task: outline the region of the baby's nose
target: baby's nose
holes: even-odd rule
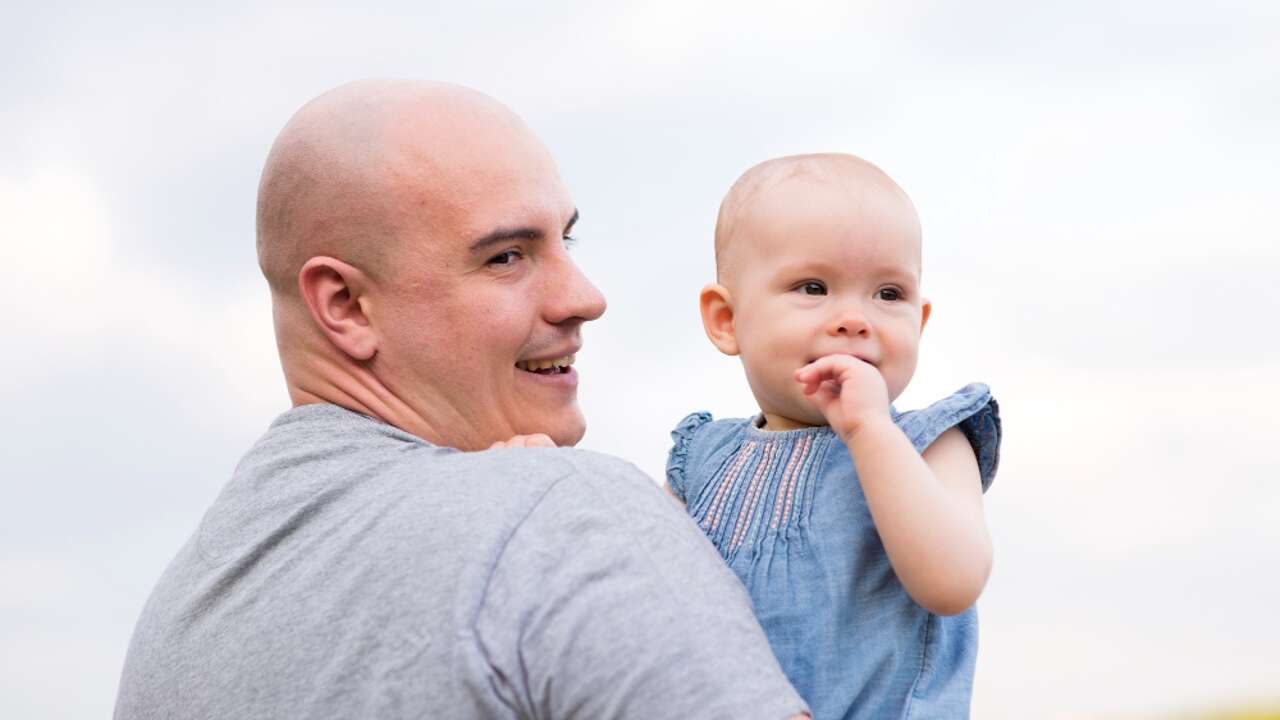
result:
[[[866,335],[869,331],[869,325],[864,314],[856,310],[850,309],[842,312],[833,320],[830,331],[832,335],[841,336],[853,336]]]

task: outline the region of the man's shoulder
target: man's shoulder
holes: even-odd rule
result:
[[[609,547],[628,547],[646,552],[655,544],[666,544],[668,549],[706,542],[681,509],[661,488],[657,481],[629,462],[604,453],[567,449],[517,450],[513,452],[544,454],[560,472],[546,485],[534,504],[530,505],[519,530],[528,538],[537,538],[548,546],[564,545],[578,547],[585,542],[602,551]],[[540,462],[526,456],[515,462]]]
[[[643,487],[654,483],[632,464],[604,454],[572,448],[507,448],[475,452],[464,452],[431,444],[385,423],[328,404],[298,407],[281,416],[242,461],[235,474],[253,488],[293,486],[341,488],[372,502],[371,493],[399,503],[417,503],[490,502],[498,506],[520,507],[535,500],[558,482],[576,486]]]
[[[428,464],[409,463],[405,479],[411,486],[400,504],[400,513],[442,515],[462,519],[462,523],[475,530],[481,526],[505,536],[521,525],[542,526],[542,522],[529,523],[530,518],[551,518],[551,524],[572,534],[574,527],[591,527],[598,535],[632,538],[686,524],[687,520],[654,479],[626,460],[602,453],[572,448],[511,448],[472,453],[457,453]],[[424,479],[430,487],[420,487]]]
[[[509,488],[512,483],[544,485],[568,478],[572,482],[604,477],[631,482],[646,479],[646,475],[631,463],[606,454],[573,448],[505,448],[478,452],[450,452],[446,454],[410,453],[388,470],[397,473],[405,472],[436,476],[469,477],[475,483]]]
[[[259,504],[261,487],[294,488],[293,499],[310,503],[312,498],[327,497],[344,512],[374,512],[386,520],[396,517],[412,528],[418,520],[431,519],[417,528],[428,535],[449,526],[464,528],[472,535],[495,531],[500,535],[540,505],[599,507],[603,502],[644,503],[645,496],[657,490],[656,483],[636,467],[623,460],[603,454],[569,448],[513,448],[464,453],[423,444],[395,447],[358,448],[320,462],[297,464],[284,469],[267,469],[257,462],[231,484],[236,487],[255,490],[251,494],[237,493],[239,504]]]
[[[491,508],[502,507],[515,511],[541,503],[598,505],[602,496],[629,502],[634,496],[644,497],[657,489],[656,483],[628,461],[601,453],[571,448],[510,448],[470,453],[455,453],[444,457],[413,459],[393,471],[406,482],[408,494],[433,503],[439,502],[442,493],[458,503],[481,503]],[[548,498],[548,494],[554,487],[559,489]]]

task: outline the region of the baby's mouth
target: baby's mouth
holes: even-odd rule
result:
[[[559,358],[544,360],[524,360],[518,361],[514,364],[518,369],[542,375],[566,374],[575,361],[575,355],[568,355]]]
[[[851,353],[831,353],[834,354],[844,354],[866,363],[874,367],[878,367],[877,363],[858,355]],[[806,365],[816,362],[820,357],[807,358]]]

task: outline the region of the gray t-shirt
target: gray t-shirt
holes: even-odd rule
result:
[[[468,454],[434,446],[382,422],[330,405],[308,405],[285,412],[247,454],[195,533],[166,570],[143,611],[128,651],[115,711],[115,718],[666,718],[785,718],[805,709],[773,657],[741,586],[697,528],[643,473],[618,459],[573,449],[511,449]]]

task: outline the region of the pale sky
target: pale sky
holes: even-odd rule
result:
[[[1280,4],[1273,2],[965,2],[700,3],[665,1],[622,3],[399,3],[372,9],[255,3],[215,8],[105,8],[82,2],[0,10],[0,250],[7,281],[0,308],[10,327],[0,363],[0,619],[0,718],[108,716],[132,626],[152,586],[250,444],[288,404],[273,347],[267,293],[253,258],[253,207],[258,173],[273,136],[300,104],[336,84],[368,76],[431,78],[471,85],[511,105],[549,145],[582,213],[577,261],[609,298],[609,312],[584,332],[581,397],[591,427],[581,446],[622,456],[660,479],[672,425],[694,409],[740,417],[756,411],[736,360],[719,356],[700,332],[696,293],[712,276],[711,232],[719,199],[740,171],[767,157],[798,152],[850,151],[883,166],[913,197],[925,229],[925,290],[935,304],[916,377],[897,406],[919,407],[971,381],[989,382],[1001,403],[1006,432],[1001,469],[985,501],[996,548],[996,570],[979,604],[983,632],[974,697],[974,718],[1145,718],[1280,698],[1280,495],[1274,439],[1280,435],[1280,135]]]

